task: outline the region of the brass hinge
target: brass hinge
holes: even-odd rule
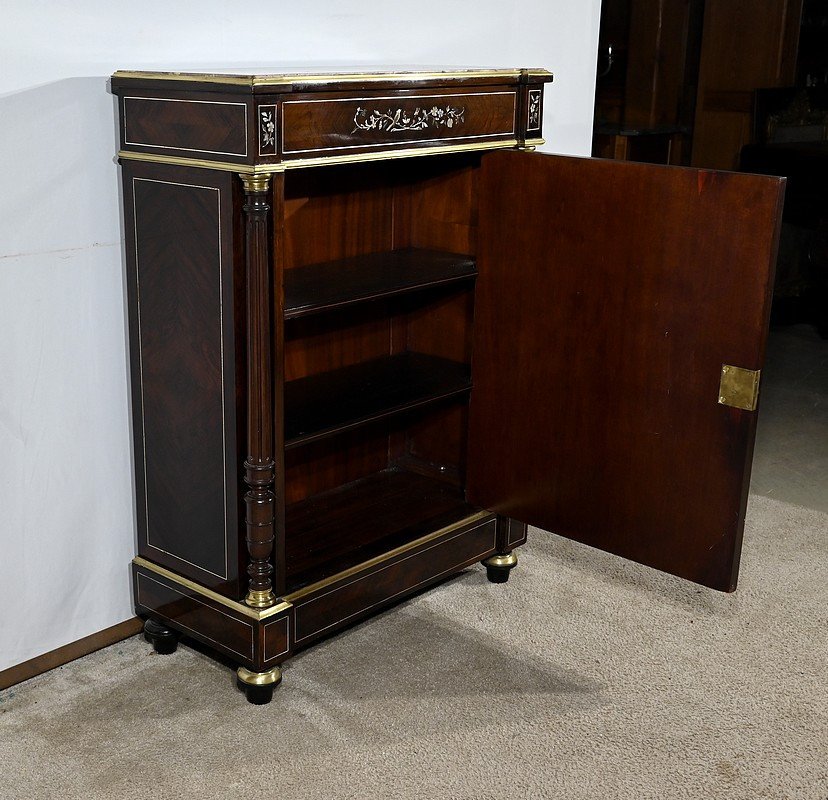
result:
[[[751,370],[724,364],[722,366],[718,400],[720,404],[754,412],[757,406],[760,377],[761,370]]]

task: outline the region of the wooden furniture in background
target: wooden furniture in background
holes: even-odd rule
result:
[[[706,0],[693,140],[692,165],[722,169],[738,169],[741,147],[751,141],[754,89],[793,86],[796,67],[797,44],[799,36],[802,0],[766,0],[760,5],[729,0]]]
[[[593,145],[593,156],[656,163],[685,164],[689,162],[689,146],[692,129],[704,4],[703,0],[605,0],[602,7]]]
[[[133,563],[135,605],[158,652],[171,652],[182,632],[233,658],[249,701],[267,703],[289,655],[373,612],[482,560],[492,581],[506,581],[529,522],[724,591],[736,585],[783,180],[526,153],[540,142],[545,70],[503,70],[425,73],[273,75],[116,73],[111,84],[119,98],[128,273],[139,552]]]
[[[774,322],[782,324],[813,323],[822,338],[828,338],[828,140],[799,142],[771,142],[745,146],[741,156],[741,169],[754,173],[787,176],[788,182],[787,197],[783,215],[784,224],[773,310]]]
[[[824,2],[817,0],[769,0],[759,5],[729,0],[603,0],[597,73],[593,156],[726,169],[737,169],[741,147],[751,141],[753,92],[758,88],[793,86],[796,74],[799,87],[824,85],[828,75]]]

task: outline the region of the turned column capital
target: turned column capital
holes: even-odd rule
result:
[[[238,173],[241,179],[246,193],[251,194],[262,194],[267,192],[269,188],[271,178],[271,174],[262,174]]]

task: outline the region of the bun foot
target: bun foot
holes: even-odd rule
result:
[[[168,628],[158,621],[151,619],[146,619],[144,626],[144,636],[147,641],[151,643],[156,653],[162,655],[173,654],[177,649],[179,634],[175,631]]]
[[[251,704],[260,705],[268,704],[272,700],[274,689],[281,680],[281,670],[277,667],[262,673],[252,672],[243,667],[239,667],[237,671],[237,685],[239,689],[245,692],[246,698]]]
[[[517,565],[517,555],[513,552],[502,554],[498,554],[485,560],[481,563],[486,567],[488,580],[493,583],[504,583],[508,581],[510,571]]]

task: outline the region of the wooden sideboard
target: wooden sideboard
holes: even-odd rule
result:
[[[119,100],[128,282],[139,551],[133,563],[136,609],[148,618],[145,631],[159,652],[172,652],[179,633],[195,638],[239,663],[238,682],[253,703],[269,701],[283,661],[302,647],[481,560],[492,582],[506,581],[530,523],[724,591],[735,588],[783,186],[781,179],[537,154],[548,71],[520,70],[250,75],[117,72],[111,82]]]

